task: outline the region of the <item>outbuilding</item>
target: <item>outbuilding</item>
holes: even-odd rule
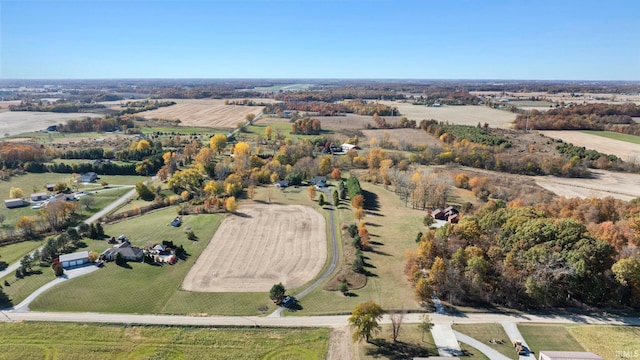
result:
[[[90,262],[89,257],[89,251],[84,251],[68,254],[64,254],[59,256],[59,261],[64,269],[68,269],[86,264]]]
[[[26,206],[29,203],[20,198],[16,198],[18,199],[9,199],[5,200],[5,206],[10,209],[15,208]]]
[[[40,192],[38,193],[32,193],[30,196],[31,201],[41,201],[46,200],[49,198],[49,194],[46,192]]]

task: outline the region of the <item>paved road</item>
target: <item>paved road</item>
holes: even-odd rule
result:
[[[512,343],[517,340],[521,342],[523,346],[527,349],[527,355],[519,355],[519,360],[535,360],[535,355],[530,352],[531,350],[524,340],[524,339],[519,331],[515,322],[502,322],[501,324],[507,335]]]
[[[132,190],[125,194],[121,197],[110,204],[100,211],[96,213],[84,221],[84,223],[89,224],[96,221],[101,217],[107,214],[136,194],[135,187]],[[119,189],[125,187],[134,187],[129,185],[121,186],[122,187],[112,188],[113,189]],[[107,189],[105,190],[98,190],[101,191],[107,191],[111,189]]]
[[[331,191],[328,187],[322,190],[322,192],[327,194],[327,198],[329,199],[329,207],[330,228],[332,243],[332,258],[330,266],[323,274],[323,275],[306,288],[298,293],[294,295],[296,299],[300,299],[307,295],[325,281],[332,273],[336,267],[338,259],[338,250],[336,234],[334,215],[333,197],[331,195]],[[284,310],[283,306],[278,308],[268,316],[270,317],[279,317]]]
[[[440,324],[434,324],[431,329],[431,333],[433,337],[436,346],[441,357],[448,357],[461,356],[462,352],[457,340],[456,335],[454,334],[450,323],[442,323]]]
[[[241,326],[281,326],[304,327],[327,327],[338,328],[348,325],[348,316],[292,316],[288,317],[232,316],[204,316],[152,315],[121,314],[85,313],[33,312],[21,312],[4,311],[4,316],[0,316],[0,321],[47,321],[144,324],[191,325],[224,326],[234,325]],[[640,326],[640,317],[598,317],[578,315],[533,315],[529,314],[521,315],[475,313],[458,316],[430,314],[431,322],[435,324],[470,323],[468,324],[514,322],[560,323],[567,324],[575,323],[590,324],[635,325]],[[404,323],[420,323],[423,319],[423,314],[411,313],[405,316]],[[391,322],[388,316],[384,316],[380,324],[390,324]]]

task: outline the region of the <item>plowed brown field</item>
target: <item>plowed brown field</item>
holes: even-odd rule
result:
[[[184,280],[182,286],[184,290],[200,292],[259,292],[268,291],[275,284],[280,282],[289,289],[298,287],[313,279],[321,270],[327,258],[326,232],[325,219],[317,212],[311,208],[298,205],[288,205],[246,204],[241,206],[239,215],[229,215],[223,222]]]
[[[150,119],[154,118],[166,120],[180,120],[180,125],[185,126],[211,127],[214,128],[235,128],[239,122],[244,121],[245,116],[250,113],[257,114],[261,112],[263,108],[262,106],[253,106],[225,105],[223,100],[206,99],[208,100],[177,99],[175,105],[139,113],[138,115]],[[267,102],[271,102],[271,99],[260,99],[256,101]]]

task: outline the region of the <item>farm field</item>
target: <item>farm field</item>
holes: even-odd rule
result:
[[[0,341],[0,359],[87,359],[205,359],[209,358],[224,359],[324,359],[328,349],[329,329],[268,328],[270,329],[175,327],[67,324],[39,323],[2,323],[0,327],[0,331],[3,335]]]
[[[366,137],[366,139],[361,139],[362,143],[364,143],[372,138],[376,138],[380,143],[385,133],[387,133],[391,142],[397,145],[398,143],[402,142],[410,144],[414,146],[422,146],[427,147],[433,145],[442,146],[443,143],[423,130],[419,129],[408,129],[404,129],[362,130],[362,132]]]
[[[273,284],[280,282],[287,288],[295,288],[301,286],[315,277],[325,264],[327,257],[326,235],[324,218],[312,208],[292,205],[288,206],[271,204],[245,204],[241,208],[238,215],[227,217],[187,275],[182,285],[183,290],[201,292],[268,292]]]
[[[567,103],[571,102],[582,103],[598,103],[619,104],[623,104],[627,102],[635,102],[636,104],[640,104],[640,95],[625,95],[606,93],[582,93],[578,96],[571,96],[571,93],[561,92],[557,93],[537,92],[509,92],[508,90],[504,96],[502,91],[470,91],[470,94],[481,96],[492,96],[499,98],[505,96],[509,98],[514,98],[529,99],[532,97],[544,98],[548,101],[559,103],[561,100]]]
[[[177,104],[166,107],[162,107],[158,109],[139,113],[137,115],[150,119],[176,120],[180,119],[180,125],[185,126],[220,128],[235,128],[239,122],[242,122],[247,114],[252,113],[256,115],[262,111],[263,106],[253,106],[225,105],[223,100],[216,100],[170,99]],[[268,102],[273,100],[265,99],[259,99],[258,101]]]
[[[640,144],[613,138],[602,136],[598,136],[592,133],[588,133],[581,131],[552,131],[547,130],[539,132],[548,137],[561,139],[565,142],[578,146],[582,146],[588,149],[592,149],[607,154],[613,154],[627,162],[640,162]]]
[[[636,144],[640,144],[640,136],[619,133],[615,132],[605,131],[601,131],[583,130],[582,132],[587,134],[599,136],[615,140],[623,141],[632,143]]]
[[[48,126],[55,125],[66,122],[66,120],[90,117],[102,117],[102,115],[90,113],[58,113],[48,112],[4,111],[0,113],[0,138],[5,137],[9,135],[13,135],[37,131],[46,129]]]
[[[640,189],[637,185],[640,181],[640,175],[638,174],[613,172],[604,170],[598,170],[592,169],[590,170],[594,177],[589,179],[585,178],[562,178],[553,176],[537,177],[530,177],[535,180],[536,184],[548,190],[553,192],[559,196],[587,198],[594,197],[600,198],[610,196],[627,201],[640,197]]]
[[[510,129],[517,115],[510,112],[494,109],[484,106],[476,106],[472,105],[462,106],[453,106],[429,107],[407,103],[388,101],[381,101],[380,103],[393,107],[397,107],[401,114],[409,119],[418,122],[424,119],[434,119],[440,121],[447,121],[454,124],[475,126],[479,123],[483,124],[487,123],[492,127]]]

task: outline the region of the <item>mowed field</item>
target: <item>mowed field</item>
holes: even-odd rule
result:
[[[375,138],[381,141],[385,135],[385,132],[389,137],[391,142],[397,144],[401,141],[416,146],[426,146],[437,145],[441,146],[443,144],[439,140],[429,134],[425,131],[420,129],[386,129],[382,130],[376,129],[371,130],[361,130],[367,139]]]
[[[618,140],[602,136],[595,135],[579,131],[539,131],[543,134],[548,137],[561,139],[565,142],[578,146],[582,146],[588,149],[596,150],[602,153],[615,155],[624,161],[629,162],[640,162],[640,144]]]
[[[517,114],[501,110],[494,109],[484,106],[475,106],[471,105],[463,106],[452,106],[430,107],[405,103],[389,101],[381,101],[380,103],[393,107],[397,107],[401,114],[411,120],[419,121],[425,119],[434,119],[440,121],[447,121],[454,124],[475,126],[479,123],[483,124],[487,123],[492,127],[510,129]]]
[[[246,115],[252,113],[256,115],[262,111],[263,106],[253,106],[225,105],[223,100],[209,99],[205,100],[185,99],[169,99],[176,102],[175,105],[164,107],[154,110],[138,113],[138,115],[149,119],[180,120],[180,126],[191,126],[221,128],[235,128],[239,122],[243,122]],[[255,101],[270,102],[273,100],[267,99],[258,99]]]
[[[298,205],[243,204],[239,214],[226,217],[216,233],[185,278],[182,286],[183,290],[199,292],[266,292],[276,283],[281,282],[287,288],[296,288],[311,280],[320,272],[327,258],[326,231],[325,220],[320,214],[311,208]]]

